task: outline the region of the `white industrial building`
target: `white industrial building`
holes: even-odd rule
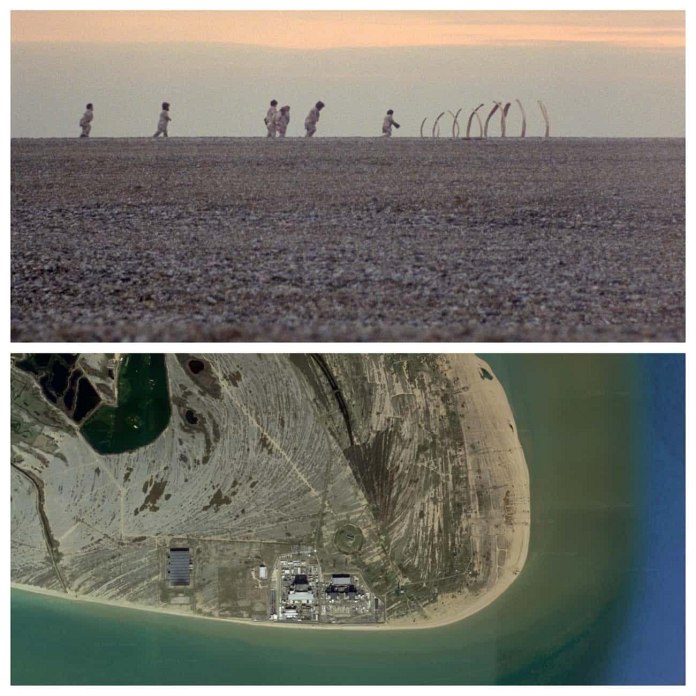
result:
[[[310,605],[314,603],[314,596],[313,592],[309,591],[291,591],[288,595],[288,602],[292,604],[303,604]]]

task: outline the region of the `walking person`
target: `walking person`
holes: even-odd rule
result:
[[[158,137],[159,135],[163,135],[163,137],[168,137],[168,123],[172,120],[169,114],[169,110],[170,104],[167,102],[162,102],[162,110],[159,119],[157,129],[153,137]]]
[[[274,118],[275,128],[280,137],[285,137],[290,118],[290,105],[285,105],[277,112]]]
[[[392,126],[398,129],[401,126],[394,120],[393,115],[394,111],[390,108],[387,112],[383,122],[382,131],[384,137],[392,137]]]
[[[312,137],[316,131],[316,125],[320,117],[320,113],[325,105],[322,101],[318,101],[310,111],[304,122],[306,132],[305,137]]]
[[[93,119],[93,104],[89,102],[86,106],[86,110],[83,115],[79,122],[81,128],[81,132],[80,137],[89,137],[91,130],[91,123]]]
[[[270,107],[267,112],[264,122],[267,127],[267,137],[272,138],[276,137],[276,127],[275,118],[277,114],[277,100],[273,99],[270,103]]]

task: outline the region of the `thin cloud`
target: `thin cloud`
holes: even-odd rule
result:
[[[164,43],[175,42],[225,43],[308,50],[350,47],[469,46],[544,43],[601,43],[635,47],[684,49],[684,12],[383,12],[192,12],[188,11],[168,12],[151,11],[133,12],[17,11],[12,13],[12,39],[15,43],[30,42]]]

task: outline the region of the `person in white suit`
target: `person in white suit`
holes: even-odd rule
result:
[[[163,102],[162,105],[162,111],[161,111],[156,131],[153,137],[158,137],[159,135],[163,135],[163,137],[168,137],[168,123],[172,120],[169,114],[169,110],[170,104],[167,102]]]
[[[287,128],[290,118],[290,105],[285,105],[277,112],[274,118],[275,120],[275,127],[277,132],[280,137],[285,137]]]
[[[276,125],[275,118],[277,114],[277,100],[273,99],[270,103],[270,107],[267,112],[266,116],[264,120],[267,128],[267,137],[272,138],[276,137]]]
[[[312,137],[316,131],[316,125],[320,117],[320,113],[325,105],[322,101],[318,101],[310,111],[304,122],[306,132],[305,137]]]
[[[83,115],[79,122],[79,124],[82,130],[81,131],[80,137],[89,137],[91,130],[91,123],[93,119],[93,104],[89,102],[86,106],[86,110]]]
[[[391,137],[392,133],[392,126],[398,129],[401,126],[393,119],[393,110],[389,109],[387,112],[383,122],[382,131],[384,137]]]

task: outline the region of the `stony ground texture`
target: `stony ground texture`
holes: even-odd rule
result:
[[[684,340],[685,151],[683,140],[472,140],[290,139],[272,142],[261,139],[171,139],[18,140],[12,142],[12,333],[14,340],[173,340],[276,340],[607,341]]]

